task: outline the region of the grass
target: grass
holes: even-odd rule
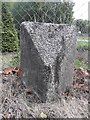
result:
[[[88,46],[86,47],[90,46],[90,42],[81,41],[77,41],[77,47],[78,47],[82,46],[80,47]]]
[[[0,71],[2,69],[1,66],[1,64],[3,68],[11,66],[12,68],[13,64],[13,61],[12,63],[13,58],[17,55],[15,54],[4,54],[6,55],[1,56],[3,55],[0,55]],[[76,67],[80,67],[88,69],[86,68],[88,68],[88,64],[81,60],[77,59],[76,59],[74,64],[75,64]],[[1,60],[2,58],[2,62]]]
[[[12,67],[13,66],[13,62],[12,61],[13,59],[16,55],[16,53],[8,53],[6,54],[0,55],[0,70],[6,67],[10,67],[8,66]]]
[[[86,40],[90,39],[90,36],[89,38],[87,37],[78,37],[77,44],[76,43],[77,47],[78,48],[83,47],[81,48],[88,47],[86,48],[90,47],[90,42],[82,41],[78,41],[81,40]],[[87,69],[88,69],[88,64],[86,63],[82,60],[76,59],[74,64],[75,64],[76,67],[81,67]]]
[[[78,41],[81,40],[90,40],[90,37],[86,37],[80,36],[82,37],[77,37],[77,47],[82,46],[80,47],[86,46],[90,46],[90,42],[82,41]]]
[[[78,37],[77,40],[77,47],[82,47],[87,46],[85,47],[90,47],[90,42],[83,41],[86,40],[90,40],[90,37]],[[82,41],[79,40],[84,40]]]
[[[82,36],[78,37],[78,40],[90,40],[90,37],[85,36]]]
[[[74,65],[77,67],[81,67],[85,69],[88,69],[88,64],[83,61],[82,61],[78,59],[76,59]]]

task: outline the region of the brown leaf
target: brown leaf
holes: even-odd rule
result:
[[[3,69],[3,74],[8,75],[8,74],[12,74],[12,72],[14,68],[10,67],[6,68]]]
[[[89,76],[89,73],[86,71],[88,70],[86,70],[81,67],[73,69],[76,71],[76,75],[77,73],[80,77],[84,77]]]
[[[16,74],[16,75],[20,77],[22,75],[22,71],[21,67],[17,67],[13,70]]]

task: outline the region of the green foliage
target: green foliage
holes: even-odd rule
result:
[[[73,20],[73,9],[74,3],[72,2],[56,2],[58,3],[52,2],[30,2],[26,3],[22,2],[16,2],[13,7],[12,10],[13,15],[15,19],[16,27],[17,28],[19,29],[21,22],[26,21],[42,22],[55,23],[64,23],[71,24]]]
[[[13,18],[9,10],[8,11],[8,7],[9,7],[7,3],[2,3],[2,51],[4,52],[8,52],[17,51],[18,47],[18,38],[17,33],[15,29],[15,27],[13,23]]]
[[[90,21],[86,20],[79,19],[75,21],[76,27],[79,32],[80,30],[82,34],[85,33],[89,34],[88,33],[88,29],[89,31],[88,26],[89,28],[88,24],[89,26],[89,22]]]

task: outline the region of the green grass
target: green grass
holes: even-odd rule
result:
[[[16,53],[11,53],[13,54],[8,53],[6,54],[0,55],[0,70],[1,70],[6,67],[12,67],[13,65],[12,61],[13,59],[16,55]]]
[[[88,46],[86,47],[90,46],[90,42],[81,41],[77,41],[77,47],[78,47],[82,46],[80,47],[86,46]]]
[[[82,46],[82,47],[85,46],[90,46],[90,42],[82,41],[78,41],[81,40],[90,40],[90,37],[86,37],[80,36],[82,37],[77,37],[77,47]]]
[[[85,37],[82,36],[77,38],[79,39],[77,40],[90,40],[90,37],[87,37],[83,36]]]
[[[74,65],[77,67],[81,67],[87,69],[88,69],[88,64],[83,61],[82,61],[78,59],[76,59]]]

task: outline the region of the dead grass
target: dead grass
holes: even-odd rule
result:
[[[1,86],[2,86],[0,93],[1,94],[1,98],[0,115],[5,118],[38,118],[42,117],[39,115],[43,112],[47,117],[48,118],[88,118],[88,102],[85,96],[87,96],[87,93],[84,94],[84,96],[81,96],[81,93],[79,92],[78,91],[76,95],[76,91],[73,91],[73,96],[70,96],[66,97],[62,95],[61,100],[57,102],[47,103],[38,103],[34,101],[30,102],[29,103],[30,98],[33,99],[33,94],[29,95],[27,95],[25,91],[25,87],[23,85],[20,81],[20,79],[16,79],[16,76],[10,75],[8,76],[4,76],[3,79]],[[19,85],[18,83],[20,83],[20,87]]]

